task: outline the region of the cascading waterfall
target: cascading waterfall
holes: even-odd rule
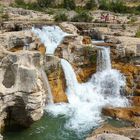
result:
[[[34,28],[32,28],[32,32],[36,34],[41,40],[41,42],[45,45],[46,49],[46,53],[49,54],[54,54],[55,49],[56,49],[65,36],[69,35],[68,34],[62,31],[60,27],[56,26],[45,26],[41,28],[43,29],[42,30],[37,28],[32,27]]]
[[[66,123],[65,126],[66,128],[74,130],[80,135],[80,134],[85,132],[100,124],[103,120],[101,113],[101,110],[103,106],[107,106],[122,107],[127,105],[127,101],[126,98],[120,95],[120,90],[125,84],[125,80],[122,74],[119,73],[119,71],[111,69],[110,57],[109,56],[106,60],[105,57],[110,55],[109,54],[109,50],[103,47],[102,56],[103,63],[100,64],[104,65],[108,65],[106,66],[101,66],[101,67],[100,71],[97,71],[87,83],[80,84],[77,80],[76,75],[70,63],[67,61],[63,59],[61,61],[62,67],[65,75],[67,87],[66,91],[69,103],[54,104],[47,107],[46,111],[50,113],[54,116],[62,115],[62,114],[69,118]]]
[[[100,93],[111,96],[112,95],[120,96],[120,94],[121,88],[125,86],[125,78],[119,71],[112,69],[111,68],[110,50],[110,48],[108,47],[97,47],[98,51],[97,60],[97,73],[92,76],[91,81],[91,82],[95,83],[98,87],[102,87],[100,89]]]
[[[110,48],[101,47],[97,47],[98,49],[98,53],[97,57],[98,55],[97,60],[97,71],[110,70],[111,68],[111,64],[110,60],[111,62],[110,57]]]
[[[55,117],[59,116],[60,115],[64,115],[67,119],[66,123],[65,124],[65,128],[72,130],[75,130],[80,137],[81,133],[85,133],[87,131],[100,124],[103,120],[101,113],[101,110],[103,106],[115,106],[113,107],[125,106],[127,105],[127,101],[124,96],[123,98],[120,93],[121,88],[125,85],[125,79],[122,74],[120,74],[118,70],[111,69],[110,50],[109,48],[101,47],[97,47],[99,51],[98,50],[97,67],[97,71],[91,78],[91,79],[86,83],[79,84],[77,79],[73,68],[69,62],[63,59],[61,59],[61,63],[65,76],[67,87],[66,91],[69,103],[63,103],[51,104],[47,105],[46,110],[49,113]],[[55,50],[62,40],[68,34],[63,32],[59,27],[55,26],[46,26],[48,27],[43,27],[42,30],[33,28],[32,27],[32,31],[40,38],[42,43],[46,46],[47,50],[47,54],[53,54]]]
[[[42,30],[38,28],[34,28],[33,26],[32,31],[32,32],[36,34],[40,39],[41,41],[45,46],[47,51],[46,50],[46,54],[50,55],[54,54],[55,49],[56,49],[61,42],[65,36],[70,35],[62,31],[60,27],[56,26],[44,26],[42,29]],[[43,75],[42,78],[43,76],[44,83],[46,86],[48,90],[48,101],[49,103],[53,103],[53,99],[50,86],[48,80],[48,78],[43,70],[41,70],[41,74]],[[27,44],[26,42],[24,47],[26,50],[26,44]]]

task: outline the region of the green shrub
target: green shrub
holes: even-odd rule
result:
[[[8,21],[9,20],[9,16],[6,12],[5,14],[2,14],[1,17],[3,20]]]
[[[97,5],[95,1],[96,0],[90,0],[86,3],[85,8],[86,9],[91,10],[97,7]]]
[[[96,55],[90,55],[89,58],[90,63],[93,63],[91,64],[96,63],[97,57]]]
[[[4,7],[0,5],[0,14],[2,14],[4,10],[3,8]]]
[[[15,3],[18,5],[25,5],[25,4],[24,0],[15,0]]]
[[[91,22],[92,21],[92,17],[86,12],[84,11],[80,13],[72,18],[71,21],[76,22]]]
[[[113,1],[111,2],[111,6],[110,6],[112,11],[120,13],[124,13],[127,12],[128,9],[125,4],[122,0],[116,0],[118,1]]]
[[[107,0],[101,0],[100,2],[99,9],[106,10],[110,10],[111,8],[110,2]]]
[[[133,23],[134,23],[138,20],[137,17],[132,17],[130,22]]]
[[[39,6],[40,7],[46,8],[55,6],[55,0],[37,0],[37,3]]]
[[[140,6],[139,4],[136,8],[136,10],[140,12]]]
[[[75,0],[64,0],[63,4],[63,8],[64,8],[68,10],[75,10],[76,7]]]
[[[136,36],[138,38],[140,38],[140,28],[136,33],[135,37]]]
[[[99,8],[103,10],[107,10],[115,12],[122,13],[128,12],[128,10],[130,10],[125,4],[122,0],[111,1],[109,0],[101,0],[100,3],[100,4]]]
[[[66,14],[64,13],[59,13],[61,14],[57,14],[54,18],[56,22],[67,21],[68,19]]]
[[[30,3],[32,2],[26,3],[25,4],[24,0],[15,0],[15,4],[9,5],[13,7],[14,7],[27,9],[32,10],[42,11],[42,9],[43,8],[39,7],[38,3],[34,2]]]

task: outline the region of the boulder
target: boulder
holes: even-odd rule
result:
[[[0,65],[0,87],[1,91],[0,96],[0,111],[1,109],[0,120],[1,120],[0,129],[6,125],[19,125],[23,127],[29,127],[33,122],[38,120],[42,117],[48,94],[48,92],[46,88],[44,88],[44,82],[41,73],[40,69],[42,69],[42,58],[41,54],[37,52],[25,51],[17,52],[13,53],[9,52],[6,51],[4,56],[2,57]],[[11,123],[6,123],[9,122]]]
[[[61,62],[60,64],[60,59],[58,57],[52,56],[46,56],[45,71],[48,77],[49,82],[53,98],[53,100],[55,103],[62,102],[66,102],[68,101],[67,98],[65,91],[66,91],[66,82],[63,70],[62,69]]]
[[[118,118],[124,120],[132,122],[133,125],[137,127],[139,127],[140,125],[140,117],[139,119],[140,113],[140,108],[138,107],[134,107],[120,108],[113,108],[109,107],[111,108],[103,108],[102,112],[104,115],[112,117],[116,119]]]
[[[102,32],[97,29],[92,29],[88,30],[85,30],[79,31],[81,35],[88,36],[89,36],[93,39],[98,40],[103,40],[103,36]]]
[[[58,25],[62,28],[63,31],[69,33],[70,34],[77,35],[78,29],[73,25],[66,22],[63,22]]]
[[[139,85],[140,79],[139,75],[140,71],[140,67],[138,66],[136,66],[132,64],[125,63],[119,62],[115,62],[115,60],[112,64],[113,68],[114,68],[118,70],[120,70],[121,74],[122,72],[126,78],[126,86],[125,91],[126,89],[126,94],[130,95],[134,94],[132,95],[139,95],[139,88],[140,90]]]
[[[113,37],[105,36],[104,38],[104,42],[108,43],[119,44],[122,42],[118,39]]]
[[[91,38],[87,36],[84,36],[82,42],[83,44],[88,45],[92,43]]]
[[[93,131],[93,132],[87,139],[89,138],[89,139],[90,140],[90,138],[97,138],[96,137],[96,136],[100,136],[101,133],[101,135],[104,134],[115,134],[119,135],[124,136],[130,139],[139,140],[140,136],[140,128],[130,127],[115,127],[111,125],[107,124],[103,124],[102,126]],[[123,139],[118,139],[121,140]]]
[[[110,134],[112,133],[108,134],[104,133],[103,134],[99,134],[93,137],[90,137],[85,140],[132,140],[127,137],[121,135],[115,134]]]
[[[130,100],[132,105],[135,106],[140,106],[140,96],[131,96],[133,97],[129,97],[129,101]]]

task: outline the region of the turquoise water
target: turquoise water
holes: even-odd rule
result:
[[[89,133],[89,131],[87,132],[78,134],[74,131],[66,129],[65,126],[67,120],[68,119],[63,116],[61,116],[54,118],[53,117],[48,115],[44,115],[41,120],[38,121],[34,123],[31,127],[27,129],[23,129],[11,128],[4,134],[4,140],[84,140],[91,131]],[[118,120],[111,119],[107,119],[106,122],[106,123],[110,124],[115,127],[124,127],[131,126],[131,124],[130,123]]]
[[[22,130],[18,129],[20,130],[15,129],[15,130],[12,128],[4,134],[4,140],[84,140],[87,135],[90,132],[87,132],[83,134],[79,134],[79,135],[75,132],[71,130],[66,129],[65,126],[64,126],[67,120],[64,116],[61,116],[54,118],[53,117],[48,115],[44,115],[41,120],[34,123],[30,128]]]

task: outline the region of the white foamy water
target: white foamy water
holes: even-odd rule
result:
[[[49,54],[54,54],[55,49],[56,49],[66,35],[68,35],[67,33],[63,32],[61,28],[57,26],[45,26],[41,29],[36,28],[32,28],[32,32],[36,34],[41,40],[41,42],[45,45],[46,49],[46,53]]]
[[[64,71],[65,77],[66,78],[67,90],[66,91],[69,103],[54,104],[46,107],[46,111],[50,113],[55,117],[59,115],[64,115],[69,118],[68,119],[65,125],[66,128],[74,130],[79,134],[81,134],[81,132],[85,132],[100,124],[103,120],[101,112],[102,107],[106,106],[121,107],[128,105],[127,99],[124,97],[120,95],[121,88],[125,86],[125,79],[123,75],[119,73],[119,71],[111,69],[111,67],[106,66],[103,70],[96,72],[87,83],[83,83],[83,84],[78,83],[74,70],[69,62],[63,59],[62,58],[61,63],[62,67]],[[109,53],[109,50],[105,50],[107,51],[103,51],[103,53]],[[106,65],[106,63],[104,60],[105,64],[103,63],[101,64]],[[105,60],[108,61],[108,59]]]
[[[97,71],[111,70],[109,69],[111,69],[111,65],[110,52],[110,48],[109,47],[105,48],[106,47],[99,47],[98,45],[97,49],[98,48],[97,63]]]

